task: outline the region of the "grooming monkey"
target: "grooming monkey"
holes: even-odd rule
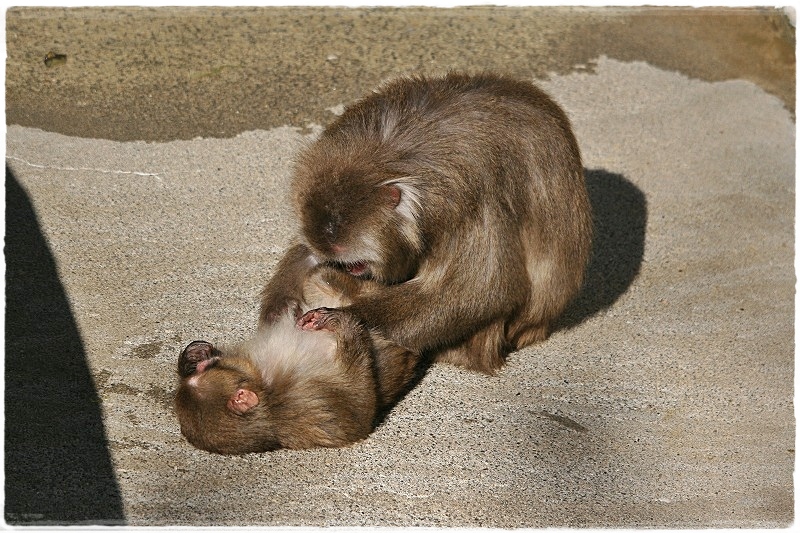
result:
[[[356,278],[375,280],[381,287],[356,296],[344,309],[373,329],[416,353],[433,352],[437,359],[491,374],[503,365],[508,352],[547,338],[553,323],[581,287],[591,247],[592,220],[579,149],[566,115],[553,100],[531,83],[491,74],[471,75],[452,73],[442,77],[404,77],[388,83],[346,109],[299,157],[291,187],[300,222],[303,245],[290,250],[300,261],[307,260],[334,265]],[[262,301],[262,315],[274,314],[280,307],[266,292]]]
[[[267,451],[279,448],[298,448],[343,446],[365,438],[373,429],[378,414],[397,400],[413,375],[418,358],[415,354],[388,341],[378,333],[369,331],[350,314],[339,309],[316,309],[303,314],[310,307],[346,305],[356,294],[367,292],[373,283],[360,281],[342,272],[298,258],[290,253],[279,263],[278,274],[271,279],[263,291],[264,296],[271,295],[274,313],[262,316],[259,329],[253,338],[232,347],[216,347],[206,341],[194,341],[183,350],[178,361],[179,385],[174,403],[183,434],[195,447],[222,454],[238,454]]]

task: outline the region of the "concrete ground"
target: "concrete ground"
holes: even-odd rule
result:
[[[795,33],[782,11],[576,8],[386,9],[86,9],[26,8],[7,11],[6,120],[5,522],[36,524],[577,527],[785,527],[794,521],[794,363]],[[368,439],[351,447],[222,457],[195,450],[182,439],[171,406],[178,352],[192,339],[237,340],[253,332],[259,290],[294,233],[286,198],[293,154],[345,105],[385,77],[412,71],[436,72],[450,68],[499,70],[537,81],[567,109],[582,149],[598,235],[585,289],[548,342],[513,353],[501,374],[491,378],[436,364]],[[66,55],[66,61],[43,62],[49,51]]]

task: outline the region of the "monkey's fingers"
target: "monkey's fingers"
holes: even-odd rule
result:
[[[297,327],[303,330],[323,330],[334,331],[333,318],[333,310],[331,309],[322,307],[308,311],[296,321]]]

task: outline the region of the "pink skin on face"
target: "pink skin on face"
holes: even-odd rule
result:
[[[217,357],[213,357],[202,361],[198,363],[195,372],[197,374],[199,374],[205,371],[207,367],[218,359]]]

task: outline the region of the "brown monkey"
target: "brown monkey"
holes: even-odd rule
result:
[[[201,449],[224,454],[239,454],[285,448],[305,448],[319,446],[342,446],[364,438],[372,431],[378,411],[392,404],[403,391],[415,371],[416,355],[387,341],[378,332],[370,332],[349,313],[336,309],[316,309],[298,317],[310,306],[347,304],[355,293],[369,286],[341,272],[306,262],[294,263],[290,252],[280,264],[280,274],[271,279],[264,291],[275,296],[272,315],[263,320],[254,338],[229,348],[218,348],[205,341],[194,341],[183,350],[178,361],[179,385],[174,402],[182,432],[189,442]]]
[[[308,260],[336,264],[354,276],[377,281],[384,287],[357,297],[346,309],[396,342],[416,352],[438,352],[438,359],[491,374],[503,365],[507,353],[548,337],[552,324],[581,287],[591,245],[592,220],[579,149],[566,114],[553,100],[531,83],[491,74],[471,75],[452,73],[442,77],[404,77],[388,83],[348,108],[298,158],[292,188],[302,228],[302,239],[311,251]]]

